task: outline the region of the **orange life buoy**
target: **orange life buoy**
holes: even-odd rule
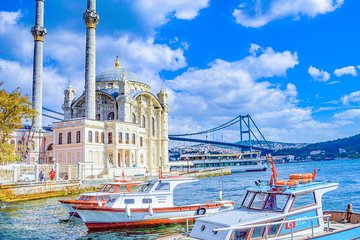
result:
[[[299,184],[299,181],[297,180],[278,180],[280,181],[276,181],[275,184],[277,186],[295,186]]]
[[[293,180],[308,179],[313,177],[313,174],[311,173],[303,173],[301,174],[291,174],[290,173],[289,178]]]

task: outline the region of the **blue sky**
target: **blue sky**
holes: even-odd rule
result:
[[[169,94],[170,106],[170,132],[175,133],[197,131],[218,125],[240,114],[250,114],[265,135],[268,140],[290,142],[318,142],[360,134],[360,77],[360,34],[358,30],[360,1],[340,0],[248,0],[231,0],[227,1],[213,0],[97,0],[97,11],[101,17],[97,30],[97,73],[113,68],[115,56],[119,55],[122,66],[136,73],[142,81],[150,85],[155,94],[163,85]],[[85,28],[82,17],[87,1],[47,0],[45,4],[45,26],[48,31],[44,47],[44,106],[61,110],[63,91],[70,82],[81,96],[84,86]],[[4,87],[9,90],[19,87],[23,93],[31,95],[33,42],[30,30],[34,23],[35,0],[14,0],[0,2],[0,80],[5,83]]]

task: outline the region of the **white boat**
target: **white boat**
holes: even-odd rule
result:
[[[73,204],[77,206],[82,205],[88,206],[89,205],[103,205],[107,203],[111,198],[113,196],[119,193],[123,193],[124,194],[129,193],[133,191],[137,191],[142,186],[140,181],[132,181],[121,179],[123,180],[116,180],[113,182],[105,183],[102,187],[100,191],[96,192],[89,192],[81,194],[77,199],[66,199],[58,200],[62,205],[66,209],[70,216],[74,216],[79,217],[76,211],[77,210],[73,208]]]
[[[338,183],[324,182],[315,182],[316,172],[304,174],[290,174],[290,180],[277,180],[277,174],[275,166],[270,156],[269,161],[271,163],[273,175],[270,182],[257,182],[257,186],[252,188],[248,189],[240,208],[235,210],[217,214],[211,216],[198,218],[189,234],[175,235],[167,237],[161,238],[163,240],[167,239],[178,240],[184,239],[221,240],[269,239],[335,239],[358,239],[360,235],[360,214],[352,213],[350,207],[347,212],[323,211],[322,206],[322,195],[338,188]]]
[[[257,171],[267,171],[267,163],[266,158],[261,156],[261,151],[253,151],[251,152],[234,153],[224,154],[209,154],[211,153],[203,154],[185,154],[181,155],[181,161],[172,161],[171,168],[173,170],[179,170],[180,168],[194,171],[212,169],[224,167],[230,167],[232,173],[240,172]]]
[[[217,213],[234,209],[234,202],[221,200],[208,203],[197,203],[189,205],[175,206],[173,201],[174,195],[174,189],[180,184],[199,181],[192,178],[158,178],[144,183],[141,189],[137,192],[125,193],[121,193],[114,196],[103,206],[95,206],[73,205],[89,230],[122,229],[132,227],[143,227],[159,225],[171,223],[184,222],[187,220],[191,220],[200,215]]]

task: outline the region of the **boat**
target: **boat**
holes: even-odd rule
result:
[[[124,193],[119,193],[115,195],[106,203],[102,206],[92,205],[75,205],[71,206],[78,211],[77,212],[87,227],[91,231],[98,231],[110,229],[125,229],[133,227],[144,227],[189,221],[193,221],[197,216],[217,213],[234,209],[235,202],[231,201],[220,200],[207,203],[197,203],[189,205],[174,206],[174,189],[180,184],[197,182],[199,180],[192,178],[168,177],[160,177],[145,182],[142,187],[138,192]]]
[[[209,153],[199,154],[181,154],[181,161],[173,161],[171,165],[171,170],[175,170],[184,169],[192,171],[206,170],[224,167],[230,167],[232,173],[240,172],[259,171],[267,171],[267,163],[266,158],[261,156],[261,151],[252,151],[250,152],[233,153],[221,154],[213,154]]]
[[[111,198],[114,195],[121,193],[125,194],[133,191],[137,191],[141,186],[142,181],[133,181],[121,179],[115,179],[114,181],[103,184],[100,191],[96,192],[89,192],[81,194],[77,199],[66,199],[58,200],[62,205],[66,209],[70,216],[80,217],[72,206],[74,205],[78,206],[83,205],[87,206],[92,205],[103,205],[107,203]]]
[[[277,180],[278,175],[271,156],[268,157],[272,171],[272,175],[270,181],[257,181],[256,186],[248,189],[242,202],[240,208],[230,211],[209,216],[198,218],[195,223],[190,233],[170,236],[159,239],[175,239],[179,240],[184,239],[229,240],[262,239],[328,239],[358,239],[360,235],[360,214],[351,212],[353,207],[349,206],[347,212],[329,211],[323,211],[322,206],[322,195],[338,188],[338,183],[315,181],[316,173],[315,169],[313,173],[297,174],[290,174],[289,180]]]

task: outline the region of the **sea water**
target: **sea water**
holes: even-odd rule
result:
[[[0,209],[0,239],[115,239],[123,239],[127,240],[140,239],[155,239],[159,237],[173,233],[184,232],[186,227],[181,224],[162,226],[156,228],[140,229],[125,231],[88,232],[86,227],[80,219],[75,218],[68,221],[69,217],[67,213],[57,200],[62,198],[51,198],[39,200],[7,204]],[[312,172],[315,166],[317,170],[317,180],[326,180],[339,183],[339,188],[324,195],[323,200],[323,210],[340,210],[345,211],[347,204],[352,203],[354,211],[360,212],[360,159],[353,160],[340,160],[313,162],[300,163],[278,164],[279,179],[287,178],[289,173],[301,173]],[[259,179],[269,180],[271,174],[270,170],[264,172],[253,172],[235,173],[231,175],[200,179],[195,183],[180,185],[175,191],[175,204],[188,204],[205,202],[217,200],[220,190],[223,190],[223,200],[234,200],[239,206],[245,193],[245,188],[254,186],[254,182]]]

